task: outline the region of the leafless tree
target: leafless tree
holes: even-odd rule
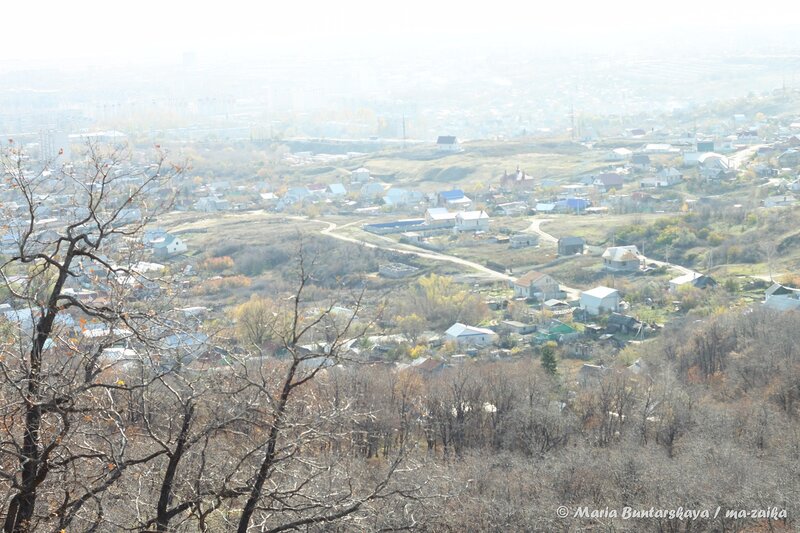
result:
[[[313,277],[315,257],[310,259],[301,252],[298,258],[298,283],[296,292],[283,300],[287,305],[278,311],[270,326],[271,336],[279,341],[283,352],[279,361],[245,361],[236,378],[247,386],[262,411],[262,432],[254,432],[242,458],[221,493],[244,501],[234,528],[243,533],[255,524],[267,531],[293,530],[344,520],[364,520],[360,513],[374,501],[388,499],[400,493],[391,483],[393,474],[405,463],[402,450],[392,456],[380,457],[360,482],[353,480],[351,469],[363,467],[351,448],[352,436],[346,431],[355,419],[369,415],[352,409],[353,399],[329,394],[334,380],[330,376],[338,371],[336,366],[351,359],[353,343],[366,332],[367,324],[360,324],[358,318],[363,310],[363,291],[353,296],[349,302],[333,301],[324,306],[306,306],[305,292]],[[334,314],[334,308],[343,304],[349,305],[349,314]]]
[[[413,441],[405,439],[366,458],[359,452],[356,429],[375,418],[375,410],[358,403],[358,390],[334,390],[344,364],[361,363],[352,344],[367,331],[372,321],[361,319],[364,292],[326,302],[306,300],[315,275],[316,259],[302,249],[298,255],[298,285],[259,319],[279,348],[268,353],[259,346],[235,356],[228,352],[224,365],[201,365],[204,354],[240,343],[191,328],[178,315],[158,280],[146,273],[153,263],[143,262],[142,233],[147,223],[169,206],[169,181],[182,169],[168,166],[164,154],[156,152],[154,164],[135,163],[127,153],[91,146],[84,162],[74,167],[44,169],[32,175],[23,153],[12,146],[4,155],[5,202],[23,206],[23,216],[8,212],[14,246],[3,250],[2,278],[14,305],[0,322],[4,334],[0,342],[0,458],[6,533],[70,529],[93,531],[294,530],[345,521],[355,528],[402,527],[414,521],[397,501],[417,497],[419,483],[409,475],[411,462],[406,453]],[[54,210],[61,222],[43,232],[41,222]]]
[[[165,154],[157,150],[150,164],[136,164],[125,150],[89,145],[84,160],[72,166],[32,168],[24,152],[10,141],[1,158],[7,237],[0,273],[12,303],[6,325],[11,337],[2,347],[0,371],[2,378],[2,429],[0,448],[4,483],[7,491],[4,531],[9,532],[32,531],[51,523],[68,524],[83,506],[115,483],[126,468],[152,457],[129,455],[129,442],[114,392],[145,387],[149,376],[147,353],[154,345],[152,332],[160,328],[160,317],[129,295],[148,278],[134,261],[142,247],[137,238],[147,222],[169,206],[169,181],[181,169],[167,164]],[[107,349],[130,342],[140,344],[139,375],[145,380],[128,384],[118,376],[127,362],[109,356]],[[105,420],[103,431],[87,430],[88,421]],[[90,295],[103,294],[103,298],[80,297],[81,283],[91,288]],[[79,470],[84,478],[72,485]]]

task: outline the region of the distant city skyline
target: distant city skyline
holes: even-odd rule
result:
[[[7,49],[0,66],[13,68],[63,64],[70,66],[157,62],[180,63],[191,55],[201,62],[246,56],[279,56],[286,55],[329,56],[386,51],[418,53],[442,43],[453,48],[477,46],[482,43],[536,48],[540,46],[595,50],[630,47],[645,48],[654,46],[684,48],[710,41],[735,46],[752,39],[762,39],[800,27],[800,6],[792,0],[780,0],[732,9],[729,2],[714,0],[699,3],[683,0],[649,6],[633,0],[606,2],[564,1],[543,5],[505,1],[485,3],[407,1],[399,4],[346,0],[335,2],[281,2],[262,5],[236,0],[211,4],[146,0],[134,3],[114,4],[92,0],[78,4],[47,1],[32,3],[15,2],[2,6],[3,18],[10,22],[3,29]]]

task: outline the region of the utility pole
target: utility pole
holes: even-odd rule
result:
[[[571,103],[571,114],[570,112],[571,120],[571,140],[575,141],[575,121],[574,108],[574,104]]]

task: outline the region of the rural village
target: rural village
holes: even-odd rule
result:
[[[165,3],[116,13],[103,4],[28,30],[0,65],[0,519],[3,533],[132,533],[465,531],[790,532],[800,525],[800,92],[795,16],[779,2],[748,11],[716,2],[668,7],[531,5],[517,28],[517,8],[334,3],[308,10],[304,3],[245,8],[234,4],[207,9]],[[39,34],[46,59],[26,58]],[[64,54],[79,45],[86,61]]]

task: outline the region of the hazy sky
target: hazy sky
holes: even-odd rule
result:
[[[94,0],[72,2],[40,0],[5,2],[1,9],[3,21],[4,61],[19,64],[74,61],[96,63],[111,59],[135,62],[157,58],[167,61],[179,61],[184,52],[195,52],[199,58],[231,56],[242,52],[275,53],[286,50],[311,55],[339,46],[353,49],[423,47],[437,40],[453,43],[466,42],[471,38],[501,41],[568,43],[575,45],[622,41],[628,44],[653,40],[682,42],[718,32],[746,42],[757,32],[800,29],[800,3],[796,0],[772,0],[753,3],[744,8],[729,0],[673,0],[649,3],[639,0],[555,0],[551,2],[498,0],[487,2],[416,0],[393,2],[346,0],[324,1],[280,1],[233,0],[203,1],[142,0],[134,2],[114,2]]]

